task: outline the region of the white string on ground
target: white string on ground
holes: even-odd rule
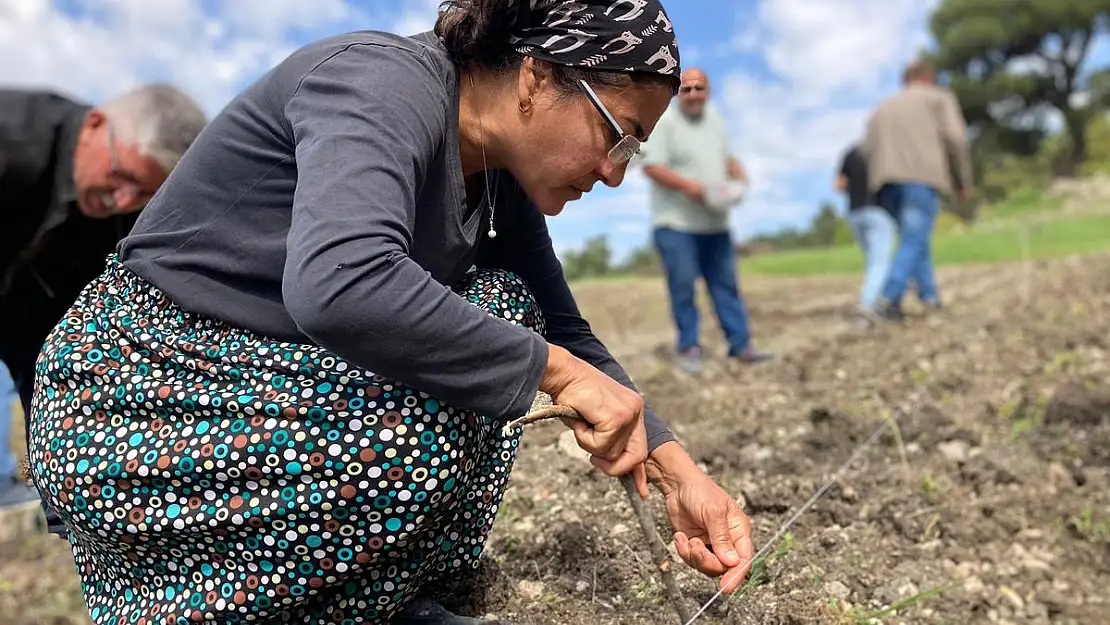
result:
[[[784,535],[805,512],[824,496],[831,487],[838,482],[843,473],[847,471],[860,455],[879,439],[893,421],[897,421],[897,414],[889,420],[886,420],[870,437],[860,444],[852,454],[806,503],[801,506],[780,528],[776,533],[752,558],[749,562],[753,563],[766,555],[780,538]],[[713,605],[722,595],[727,584],[722,583],[720,588],[684,625],[691,625]]]

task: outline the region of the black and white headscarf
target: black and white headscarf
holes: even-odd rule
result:
[[[519,0],[511,44],[522,54],[562,65],[611,71],[657,73],[678,78],[681,72],[679,52],[673,25],[659,0]]]

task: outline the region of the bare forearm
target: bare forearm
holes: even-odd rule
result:
[[[670,441],[661,445],[650,454],[645,464],[649,481],[654,484],[663,495],[667,495],[692,476],[704,477],[704,474],[681,444],[676,441]]]
[[[677,173],[665,166],[661,165],[645,166],[644,171],[648,178],[657,184],[667,188],[682,192],[687,192],[696,182]]]

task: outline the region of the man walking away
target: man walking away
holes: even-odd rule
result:
[[[30,413],[35,362],[47,336],[77,298],[83,288],[103,271],[106,258],[132,227],[138,212],[158,189],[207,121],[203,112],[192,99],[171,86],[156,84],[141,86],[95,108],[48,91],[0,90],[0,208],[8,221],[0,236],[0,359],[7,365],[20,397],[25,415]],[[53,529],[62,527],[50,509],[46,519]]]
[[[743,166],[731,155],[724,121],[709,104],[709,81],[703,70],[689,69],[683,72],[677,107],[673,106],[660,119],[643,151],[644,172],[653,183],[651,206],[654,230],[653,238],[664,265],[672,314],[678,330],[677,346],[680,366],[693,374],[701,369],[702,352],[699,344],[698,313],[695,300],[695,284],[699,276],[704,278],[720,324],[729,344],[728,356],[744,363],[760,362],[772,356],[752,348],[747,311],[739,292],[735,252],[728,221],[728,211],[710,207],[706,201],[707,188],[731,180],[747,182]]]
[[[876,205],[874,197],[869,188],[867,166],[858,147],[854,145],[844,154],[836,183],[837,189],[846,194],[848,202],[848,220],[864,260],[864,275],[860,292],[859,311],[865,322],[872,323],[876,317],[874,311],[890,269],[896,231],[895,221],[888,211]]]
[[[889,320],[903,321],[902,300],[910,280],[916,282],[919,300],[929,309],[940,309],[941,301],[935,280],[931,246],[933,229],[940,209],[938,194],[952,195],[954,186],[956,196],[962,201],[968,197],[972,182],[966,123],[957,100],[950,91],[937,85],[933,68],[927,61],[919,60],[911,64],[904,73],[904,89],[880,104],[869,119],[862,151],[868,165],[871,189],[877,192],[879,204],[890,211],[897,221],[901,240],[877,309],[878,315]]]

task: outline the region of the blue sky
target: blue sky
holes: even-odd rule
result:
[[[733,214],[732,229],[738,239],[809,222],[823,200],[843,201],[830,188],[840,152],[860,134],[868,110],[897,87],[899,70],[927,42],[926,19],[936,0],[673,0],[666,4],[679,36],[684,66],[700,66],[711,76],[713,102],[727,119],[734,151],[750,172],[754,183],[749,198]],[[323,35],[366,28],[408,33],[428,28],[434,22],[435,0],[18,0],[0,5],[0,85],[50,86],[95,103],[139,81],[156,80],[172,81],[196,97],[213,114],[237,92],[298,46]],[[640,171],[632,170],[623,186],[614,190],[601,187],[549,222],[558,249],[577,247],[589,236],[607,233],[618,256],[648,240],[648,186]],[[1100,64],[1110,60],[1110,47],[1101,41],[1092,56]]]

